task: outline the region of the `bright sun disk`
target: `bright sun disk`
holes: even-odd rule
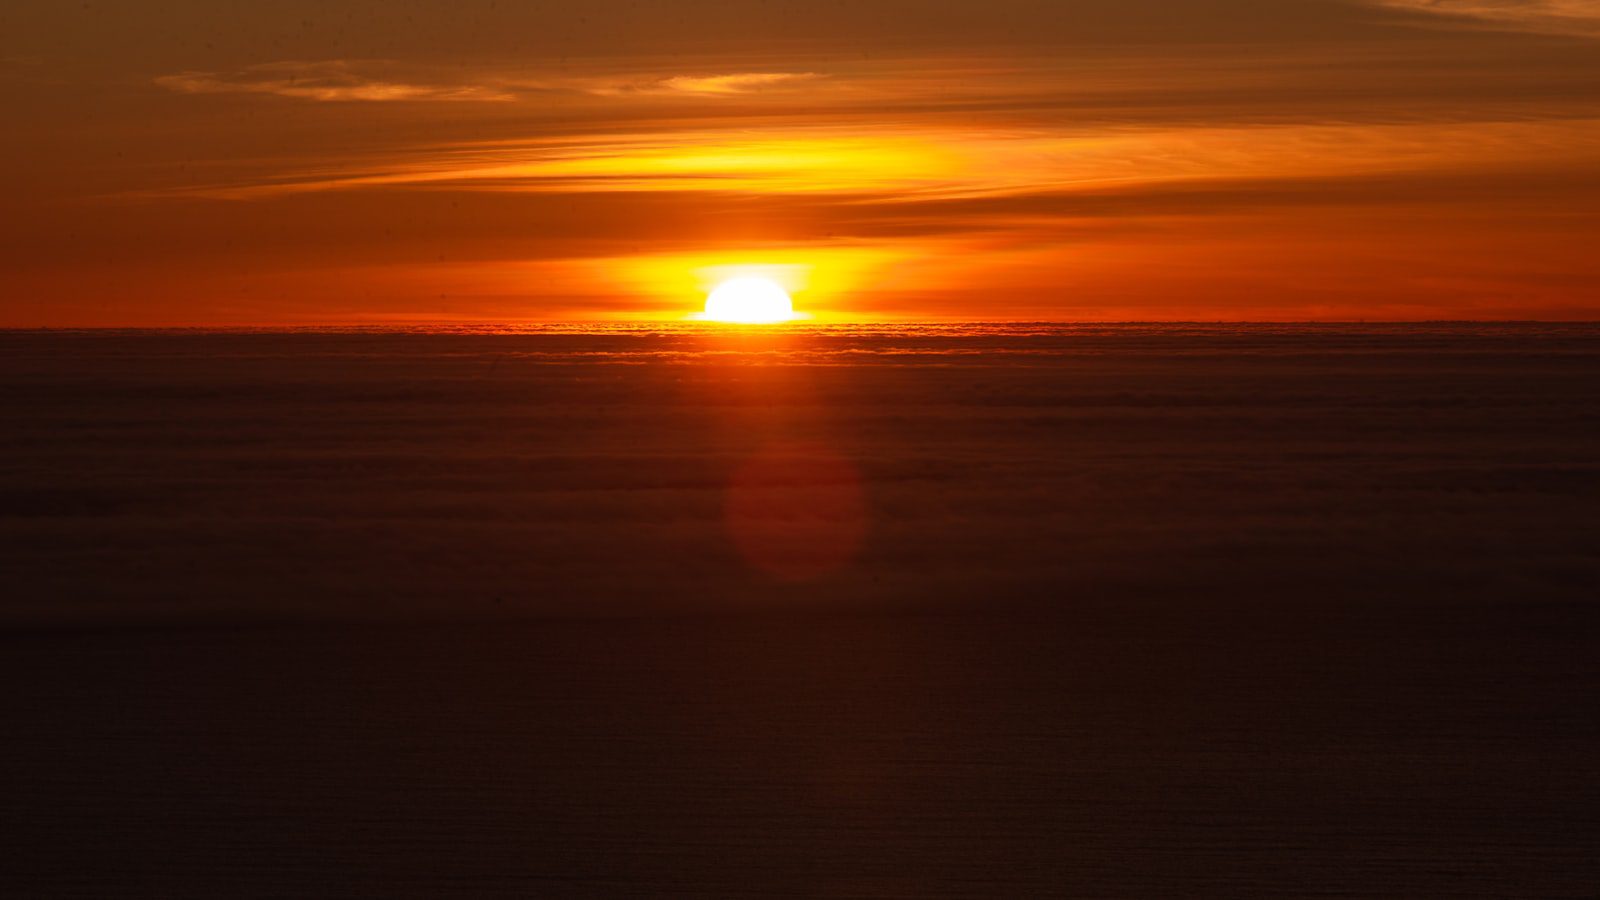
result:
[[[738,276],[721,282],[708,296],[705,306],[704,319],[728,323],[765,324],[784,322],[796,318],[791,298],[785,289],[773,280],[759,276]]]

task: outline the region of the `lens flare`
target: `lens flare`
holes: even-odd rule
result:
[[[867,533],[868,511],[860,470],[845,457],[816,444],[779,442],[759,449],[733,475],[726,495],[725,520],[735,546],[753,568],[781,581],[807,581],[831,575],[847,567],[861,548]]]

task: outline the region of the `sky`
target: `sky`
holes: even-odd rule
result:
[[[720,278],[753,271],[780,280],[817,321],[1596,319],[1600,308],[1600,0],[602,0],[537,4],[499,0],[13,0],[0,9],[0,93],[8,135],[0,144],[0,327],[606,322],[684,319]]]

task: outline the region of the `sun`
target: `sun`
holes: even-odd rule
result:
[[[717,285],[707,297],[703,319],[728,323],[753,324],[769,324],[789,321],[797,318],[788,292],[774,280],[765,277],[748,275],[729,278]]]

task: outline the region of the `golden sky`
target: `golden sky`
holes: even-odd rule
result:
[[[850,0],[597,0],[536,6],[491,0],[332,2],[225,0],[14,1],[0,10],[0,83],[9,137],[0,143],[2,326],[293,324],[679,319],[698,307],[718,273],[768,266],[821,321],[920,319],[974,320],[1600,318],[1600,0]]]

